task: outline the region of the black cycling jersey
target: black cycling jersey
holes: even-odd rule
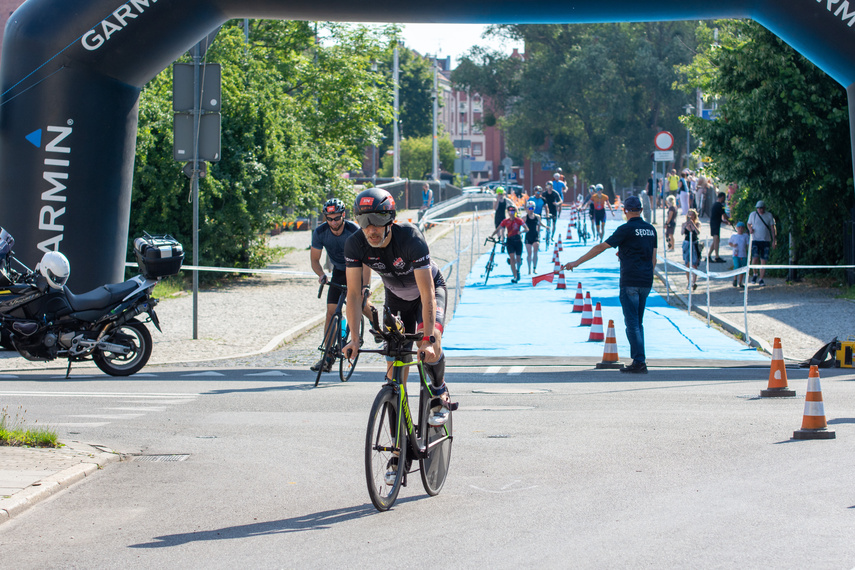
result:
[[[526,243],[533,243],[539,240],[539,236],[540,216],[535,214],[532,218],[527,216],[524,219],[527,227],[526,236]]]
[[[332,264],[334,268],[344,271],[346,266],[344,251],[346,242],[349,237],[360,229],[358,225],[351,221],[345,221],[343,231],[339,236],[333,234],[327,222],[320,225],[313,231],[311,241],[311,248],[322,250],[325,248]]]
[[[399,298],[408,301],[418,299],[420,296],[414,273],[415,269],[430,267],[435,286],[444,286],[445,282],[437,265],[430,257],[429,248],[423,235],[416,226],[408,223],[391,224],[392,237],[386,248],[375,248],[370,246],[361,229],[352,235],[345,244],[346,267],[362,268],[364,264],[380,275],[387,290]]]
[[[557,204],[561,202],[561,198],[557,192],[554,191],[550,192],[543,192],[542,197],[549,209],[550,215],[557,216]]]

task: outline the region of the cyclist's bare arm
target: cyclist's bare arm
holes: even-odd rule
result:
[[[311,268],[316,275],[318,275],[319,283],[323,281],[326,277],[324,270],[320,262],[322,251],[321,249],[311,248],[310,251]]]
[[[371,273],[371,269],[365,264],[362,269],[362,288],[363,292],[367,287],[370,292]],[[370,299],[366,298],[365,306],[363,308],[363,314],[370,319],[371,315],[371,304]],[[360,298],[360,304],[362,301]]]
[[[346,267],[347,291],[346,317],[348,322],[355,323],[359,322],[360,316],[362,309],[362,297],[363,267]],[[358,335],[354,334],[351,338],[350,342],[345,346],[342,352],[349,358],[353,358],[358,354],[359,346],[359,342]]]

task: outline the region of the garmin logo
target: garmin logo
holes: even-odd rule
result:
[[[838,17],[844,22],[848,20],[848,27],[852,27],[855,22],[855,4],[850,12],[850,4],[848,0],[815,0],[819,3],[825,3],[828,11],[833,12],[834,16]]]
[[[110,15],[82,36],[81,43],[86,50],[93,51],[98,49],[110,39],[112,35],[121,30],[129,24],[128,20],[135,19],[145,11],[151,4],[155,4],[158,0],[130,0],[118,8]]]
[[[59,245],[63,238],[64,226],[60,221],[66,210],[65,206],[59,206],[58,203],[65,203],[67,199],[65,192],[67,188],[66,183],[69,177],[68,170],[70,163],[71,148],[65,140],[73,133],[72,120],[67,120],[67,126],[48,126],[45,130],[48,134],[48,141],[44,148],[45,155],[43,162],[46,168],[43,172],[43,179],[48,183],[48,187],[41,193],[42,206],[38,218],[38,230],[53,233],[48,238],[38,243],[37,248],[44,252],[59,250]],[[41,148],[42,136],[42,130],[38,129],[25,137],[34,146]]]

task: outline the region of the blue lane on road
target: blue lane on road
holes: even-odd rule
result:
[[[512,273],[505,254],[495,256],[499,266],[491,273],[487,286],[482,285],[489,252],[481,256],[472,267],[452,322],[443,337],[443,349],[449,357],[494,356],[499,357],[532,356],[603,357],[604,342],[587,342],[591,327],[580,327],[581,313],[571,313],[579,282],[584,292],[590,292],[593,306],[601,303],[604,334],[610,319],[614,321],[618,354],[622,361],[629,361],[629,350],[619,298],[619,264],[615,249],[610,249],[571,272],[565,271],[566,290],[556,290],[557,275],[553,283],[543,282],[533,287],[523,252],[522,278],[519,284],[510,284]],[[643,321],[647,359],[700,359],[768,362],[768,358],[747,347],[680,309],[668,305],[658,293],[651,291]],[[577,259],[595,243],[590,240],[583,247],[574,228],[572,241],[559,254],[562,263]],[[553,268],[551,245],[548,251],[540,250],[537,274],[549,273]],[[568,222],[566,210],[557,228],[564,242]],[[623,221],[608,219],[605,236],[609,236]],[[698,294],[698,302],[706,299]]]

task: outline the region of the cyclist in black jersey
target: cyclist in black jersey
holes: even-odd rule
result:
[[[319,225],[313,232],[311,238],[310,258],[312,270],[318,277],[319,284],[329,281],[341,285],[346,285],[346,277],[344,251],[345,243],[348,237],[360,229],[356,224],[346,219],[345,205],[340,199],[332,198],[325,203],[322,209],[325,223]],[[323,330],[325,334],[335,312],[342,292],[337,287],[329,287],[327,295],[327,307],[325,323]],[[324,248],[333,267],[331,279],[328,278],[320,261]],[[334,361],[326,361],[324,356],[309,369],[316,371],[323,366],[325,372],[329,372]],[[370,285],[370,269],[366,268],[364,272],[361,290]],[[370,315],[370,305],[366,304],[365,314]]]
[[[379,188],[371,188],[357,195],[353,213],[361,229],[346,241],[345,251],[348,292],[347,317],[359,318],[359,285],[365,265],[382,277],[386,291],[385,305],[400,316],[407,332],[423,332],[423,339],[417,342],[419,352],[424,358],[426,370],[431,379],[432,390],[437,397],[431,403],[430,425],[443,425],[449,417],[448,395],[444,380],[445,361],[441,346],[441,340],[447,293],[445,281],[435,262],[431,259],[427,242],[417,227],[407,223],[393,224],[396,213],[395,201],[388,192]],[[352,358],[359,350],[358,341],[351,340],[342,350],[345,355]],[[391,377],[391,361],[386,376]],[[405,382],[407,368],[403,368]]]
[[[526,205],[526,215],[523,219],[526,225],[526,231],[524,241],[526,246],[527,256],[528,274],[532,274],[532,267],[536,272],[539,244],[539,237],[540,227],[549,228],[541,221],[541,216],[536,213],[536,204],[533,200],[529,200]]]

